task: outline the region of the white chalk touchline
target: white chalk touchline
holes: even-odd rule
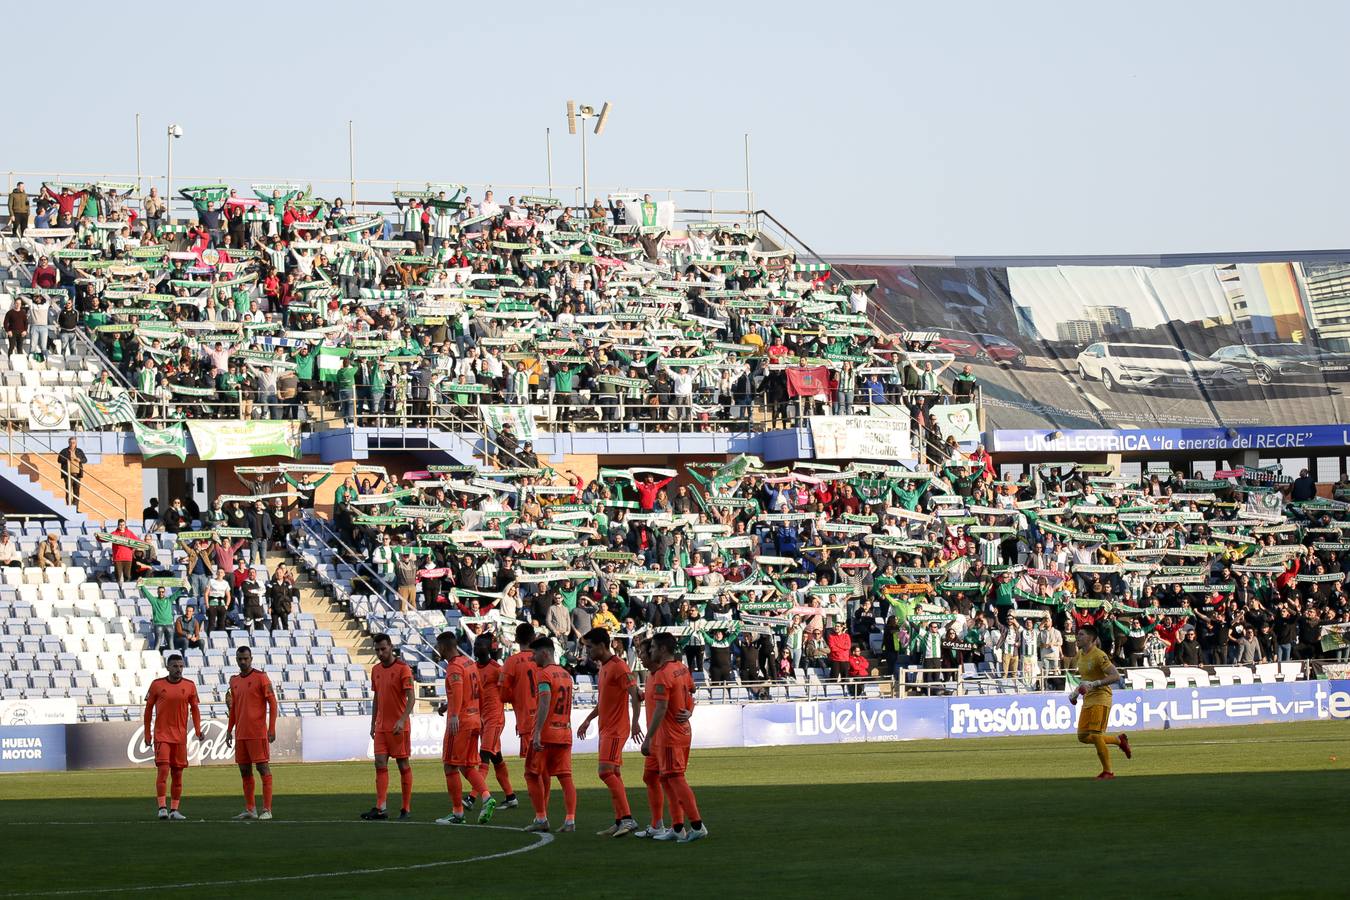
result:
[[[56,896],[117,893],[256,884],[413,871],[462,864],[487,861],[533,851],[549,844],[555,839],[552,833],[527,833],[536,840],[527,846],[506,851],[460,859],[373,868],[349,869],[340,871],[221,880],[69,890],[6,893],[1,896]],[[136,820],[132,822],[57,822],[3,823],[13,825],[97,825],[150,824],[159,820]],[[273,824],[370,824],[365,822],[344,819],[340,820],[272,820]],[[526,834],[511,826],[466,825],[441,827],[461,827],[478,830],[498,830]],[[435,822],[405,822],[393,824],[435,825]],[[196,823],[216,822],[220,820],[187,820]]]

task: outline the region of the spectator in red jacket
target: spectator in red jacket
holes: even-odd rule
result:
[[[657,496],[662,489],[673,480],[673,477],[668,477],[658,481],[654,480],[652,475],[647,475],[642,482],[637,483],[635,487],[639,496],[639,504],[642,511],[651,513]]]
[[[831,676],[841,680],[849,675],[850,668],[850,657],[853,649],[852,638],[845,629],[845,623],[841,620],[837,620],[834,624],[832,632],[827,636],[827,643],[829,650],[829,661]]]
[[[848,658],[848,669],[850,677],[857,679],[868,678],[871,673],[870,661],[863,653],[862,645],[854,645],[851,654]],[[861,684],[850,685],[850,692],[855,695],[863,693]]]
[[[42,256],[34,270],[31,283],[33,287],[49,289],[56,288],[59,284],[60,277],[59,272],[46,256]]]
[[[111,548],[111,556],[116,579],[119,584],[133,579],[132,566],[134,555],[134,548],[121,544],[113,544]],[[125,519],[118,519],[117,528],[112,531],[111,535],[132,540],[139,540],[135,533],[128,528]]]

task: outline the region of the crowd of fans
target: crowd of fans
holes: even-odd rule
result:
[[[195,208],[195,221],[175,222],[155,190],[136,204],[126,184],[44,184],[35,198],[20,183],[9,197],[11,236],[5,243],[9,272],[27,286],[4,323],[12,348],[44,353],[54,339],[85,329],[135,392],[141,418],[303,418],[322,409],[365,424],[477,420],[484,406],[531,404],[553,429],[588,428],[742,428],[750,421],[784,425],[810,413],[846,413],[876,404],[906,404],[919,434],[943,452],[928,416],[930,404],[974,390],[969,370],[949,386],[940,378],[951,354],[928,352],[928,342],[880,334],[867,321],[869,282],[829,282],[829,266],[804,263],[737,223],[694,223],[681,232],[628,220],[657,205],[644,198],[571,210],[551,198],[472,196],[461,187],[430,185],[426,191],[397,192],[385,212],[356,211],[337,198],[330,203],[289,185],[255,185],[252,197],[220,184],[189,187],[180,192]],[[34,237],[13,210],[32,207],[39,229],[69,229]],[[47,305],[50,331],[37,334],[34,305]]]
[[[809,668],[840,678],[898,674],[917,666],[929,680],[953,679],[964,664],[1036,685],[1073,664],[1075,625],[1096,624],[1104,648],[1123,667],[1346,659],[1350,609],[1344,590],[1350,547],[1344,540],[1347,504],[1271,484],[1267,473],[1234,473],[1207,481],[1155,474],[1141,481],[1115,477],[1098,465],[1041,466],[1016,481],[996,479],[990,458],[980,451],[935,470],[913,472],[879,465],[802,463],[772,470],[745,456],[725,465],[689,463],[682,472],[638,468],[604,471],[590,481],[516,457],[509,467],[486,472],[446,465],[393,478],[379,468],[358,469],[336,489],[332,523],[343,549],[417,622],[416,610],[457,612],[466,643],[487,628],[508,636],[520,620],[555,638],[569,664],[586,667],[576,641],[591,627],[606,626],[626,644],[648,628],[677,630],[689,664],[712,682],[770,682]]]
[[[934,427],[930,404],[979,397],[971,368],[944,382],[951,355],[929,352],[929,335],[879,333],[867,321],[869,282],[830,281],[829,266],[801,263],[740,224],[651,225],[649,197],[572,210],[547,197],[475,198],[455,185],[394,194],[394,213],[359,211],[288,185],[255,185],[252,197],[220,184],[183,188],[196,220],[176,222],[155,190],[136,203],[127,184],[46,185],[32,198],[21,183],[10,196],[4,265],[26,285],[3,320],[11,352],[68,353],[83,330],[129,384],[142,421],[199,417],[306,418],[327,408],[361,424],[436,424],[457,419],[494,433],[491,471],[449,465],[398,475],[359,469],[337,489],[331,518],[345,551],[405,610],[456,610],[466,637],[520,620],[554,636],[575,666],[578,635],[603,625],[628,642],[643,628],[677,629],[690,665],[713,681],[769,682],[808,668],[843,678],[921,667],[931,679],[949,678],[969,663],[1019,679],[1060,671],[1075,655],[1073,625],[1093,622],[1117,663],[1207,665],[1346,657],[1345,504],[1244,471],[1201,481],[1167,475],[1134,482],[1090,466],[1042,466],[1017,481],[999,480],[984,450],[968,454]],[[152,586],[157,636],[180,641],[179,618],[202,630],[283,624],[297,596],[283,574],[262,585],[253,566],[268,546],[284,546],[294,515],[312,515],[316,487],[332,474],[294,465],[253,473],[251,496],[218,498],[211,510],[147,509],[153,527],[182,538],[168,570],[125,524],[111,533],[113,573],[118,579],[182,579]],[[751,458],[675,471],[602,469],[594,481],[547,468],[499,409],[540,407],[551,428],[669,428],[791,424],[803,415],[905,404],[923,459],[919,471],[860,463],[767,469]],[[121,389],[106,373],[90,393],[102,401]]]

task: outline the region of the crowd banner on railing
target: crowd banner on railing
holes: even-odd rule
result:
[[[931,338],[926,348],[956,357],[942,377],[949,380],[969,365],[982,393],[986,428],[994,451],[1010,452],[1090,452],[1275,449],[1342,445],[1341,427],[1324,424],[1350,422],[1350,351],[1337,308],[1350,266],[1350,255],[1336,258],[1255,261],[1216,256],[1200,264],[1114,265],[914,265],[899,261],[829,259],[839,276],[877,281],[867,312],[875,325],[887,333],[922,331]]]
[[[909,419],[862,415],[808,416],[815,455],[817,459],[849,459],[903,461],[913,461],[914,455],[911,440]]]
[[[301,438],[299,421],[201,421],[193,420],[188,425],[198,458],[204,461],[240,459],[275,456],[299,457]]]

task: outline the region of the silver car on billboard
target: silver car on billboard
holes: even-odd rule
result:
[[[1243,387],[1246,383],[1246,376],[1236,367],[1192,355],[1186,351],[1170,345],[1109,342],[1095,342],[1082,350],[1075,361],[1080,379],[1100,381],[1107,391],[1131,389],[1159,390],[1229,390]]]

